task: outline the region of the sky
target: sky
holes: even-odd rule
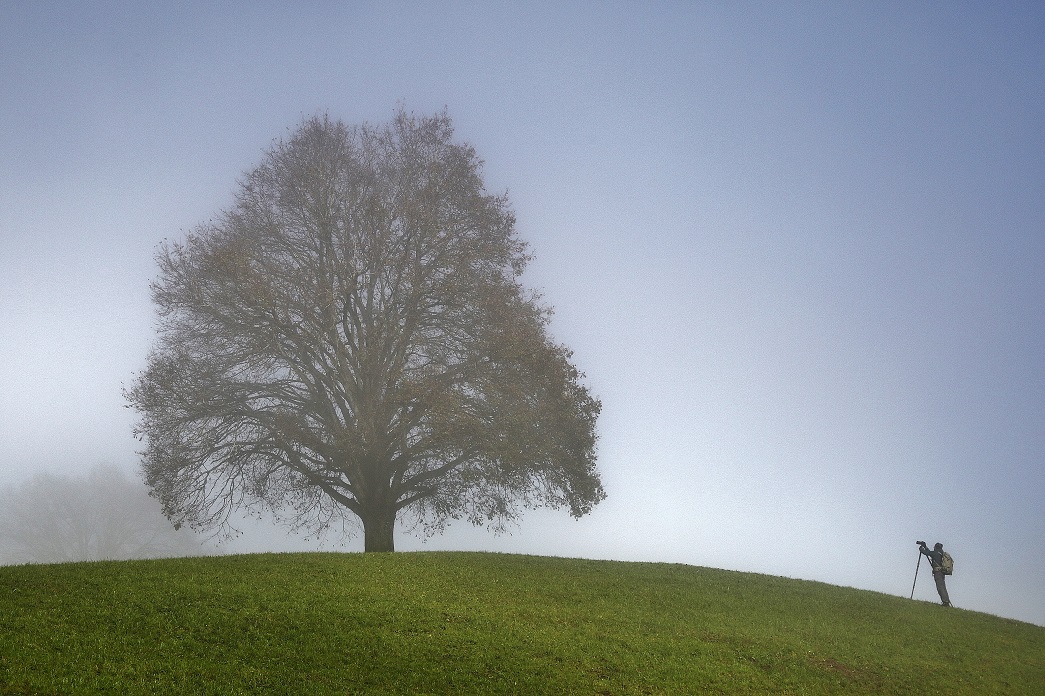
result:
[[[105,462],[135,471],[139,448],[121,392],[143,368],[156,328],[148,290],[158,243],[179,237],[230,205],[239,177],[307,117],[322,112],[350,123],[386,123],[399,105],[423,115],[448,110],[459,138],[477,148],[490,192],[507,192],[534,258],[523,279],[556,308],[551,328],[602,401],[598,465],[609,497],[580,521],[563,512],[534,511],[501,537],[463,523],[428,541],[397,533],[397,549],[467,549],[700,565],[814,580],[908,597],[919,561],[915,541],[942,542],[956,559],[949,587],[955,606],[1045,625],[1045,41],[1045,6],[1035,2],[649,2],[406,2],[0,2],[0,483],[15,484],[38,471],[77,474]],[[310,549],[310,543],[265,523],[250,525],[230,549]],[[922,566],[914,598],[937,602],[931,578]],[[359,537],[328,548],[362,549]]]

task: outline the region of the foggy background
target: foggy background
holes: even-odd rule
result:
[[[511,535],[498,537],[463,523],[424,543],[398,532],[397,549],[466,549],[694,564],[817,580],[908,597],[918,557],[914,540],[941,541],[957,561],[948,585],[955,605],[1045,625],[1045,7],[1039,3],[839,2],[485,3],[177,3],[177,8],[118,2],[0,2],[0,485],[12,491],[35,475],[85,476],[104,463],[137,477],[132,414],[119,393],[143,367],[154,333],[148,286],[155,273],[154,250],[229,206],[238,175],[257,164],[270,144],[319,111],[351,123],[388,121],[398,104],[423,115],[447,108],[458,132],[486,160],[485,180],[492,193],[507,190],[535,259],[523,280],[557,309],[552,328],[603,403],[598,461],[609,498],[579,522],[564,513],[531,512]],[[225,551],[320,548],[267,523],[252,523]],[[922,568],[916,599],[938,602],[929,573]],[[321,548],[360,550],[359,538]]]

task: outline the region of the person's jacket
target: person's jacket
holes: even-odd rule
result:
[[[930,550],[927,546],[920,546],[920,552],[929,558],[933,572],[939,572],[943,570],[943,551],[942,549],[938,551],[934,549]]]

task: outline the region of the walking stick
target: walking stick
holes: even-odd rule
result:
[[[915,587],[917,580],[918,571],[920,567],[920,561],[923,554],[919,551],[918,561],[916,565],[916,571],[912,585],[911,599],[913,599],[913,595],[915,590]]]

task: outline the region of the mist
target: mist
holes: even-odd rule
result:
[[[440,536],[421,540],[402,519],[395,535],[399,550],[454,548],[693,564],[811,579],[908,597],[918,557],[914,541],[942,542],[956,560],[948,585],[954,605],[1045,625],[1045,196],[1044,7],[1034,3],[980,6],[887,2],[866,5],[761,3],[422,5],[386,3],[283,8],[260,4],[120,7],[43,3],[0,3],[0,485],[17,487],[42,472],[81,480],[101,461],[137,477],[140,449],[121,392],[144,369],[156,327],[149,295],[157,244],[179,237],[228,206],[238,178],[305,116],[323,112],[351,123],[386,121],[400,103],[419,114],[446,111],[483,160],[487,188],[510,194],[520,234],[535,255],[523,280],[555,307],[550,333],[567,346],[602,408],[597,460],[608,498],[581,520],[543,510],[528,512],[507,535],[455,522]],[[360,536],[307,541],[270,522],[247,519],[225,549],[362,549]],[[936,601],[928,582],[914,598]]]

